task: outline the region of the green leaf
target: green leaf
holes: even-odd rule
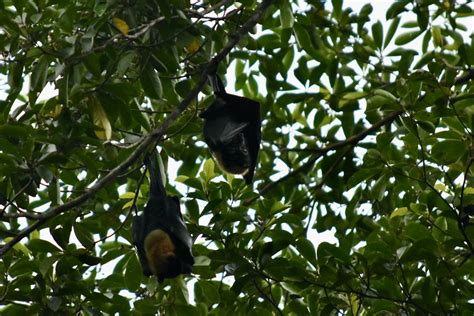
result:
[[[46,84],[46,80],[48,72],[49,62],[50,64],[49,59],[47,55],[42,55],[34,66],[32,70],[31,75],[30,92],[39,92],[43,89]]]
[[[161,99],[163,95],[163,89],[160,78],[154,68],[149,65],[145,66],[140,77],[140,81],[146,95],[147,96],[153,99]]]
[[[437,218],[436,217],[432,230],[432,235],[435,240],[439,242],[443,242],[447,239],[448,227],[447,219],[445,217],[441,216]]]
[[[433,26],[431,32],[432,30],[432,35],[433,43],[435,47],[440,47],[444,45],[444,40],[442,35],[440,26]]]
[[[379,21],[378,21],[372,25],[372,34],[375,43],[378,48],[382,49],[383,41],[383,27],[381,22]]]
[[[354,187],[361,182],[365,180],[371,179],[373,177],[379,174],[381,170],[379,170],[375,168],[369,168],[365,169],[361,169],[356,172],[349,178],[348,185],[349,189]]]
[[[283,29],[293,28],[294,20],[293,11],[291,7],[291,3],[287,0],[284,0],[280,5],[280,22]]]
[[[421,30],[417,30],[419,31],[412,31],[401,34],[398,36],[397,37],[395,41],[395,44],[400,46],[405,45],[417,38],[423,31]]]
[[[343,1],[341,0],[331,0],[332,5],[333,9],[333,13],[337,20],[341,15],[342,9],[342,5]]]
[[[387,32],[384,43],[384,48],[386,48],[390,43],[399,25],[401,18],[399,17],[397,17],[392,20],[392,21]]]
[[[307,30],[298,24],[295,24],[293,29],[295,33],[296,40],[299,47],[305,50],[308,54],[312,55],[313,51],[314,53],[314,48],[309,34]]]
[[[455,162],[459,160],[463,155],[467,153],[467,148],[462,141],[454,140],[446,140],[439,142],[435,143],[432,147],[431,154],[434,159],[439,163],[447,165]]]
[[[307,260],[315,267],[317,267],[316,251],[312,242],[306,239],[301,238],[296,241],[296,246],[298,250],[303,256],[306,260]]]
[[[92,248],[94,244],[94,240],[92,234],[89,229],[85,224],[81,223],[76,223],[74,226],[74,232],[76,236],[79,241],[86,249],[90,249]]]
[[[124,276],[125,283],[128,289],[133,292],[137,291],[139,289],[141,282],[141,277],[142,273],[140,264],[135,254],[132,253],[128,261],[127,260]]]
[[[344,94],[343,99],[350,100],[355,100],[363,98],[368,95],[366,94],[368,93],[360,91],[362,92],[351,92]]]
[[[32,251],[34,253],[53,253],[51,254],[57,253],[62,251],[57,247],[51,243],[45,240],[39,239],[31,239],[28,243],[27,245],[28,249]]]
[[[397,100],[395,96],[389,92],[385,90],[380,89],[376,89],[374,92],[374,95],[383,97],[389,101],[396,102],[397,102]]]
[[[401,13],[405,11],[406,11],[406,5],[411,1],[409,0],[400,0],[393,2],[391,6],[388,9],[386,13],[386,19],[388,20],[396,17]]]
[[[388,175],[384,174],[376,181],[376,182],[372,188],[372,194],[375,198],[378,201],[382,201],[383,197],[384,198],[386,191],[386,187],[388,184]]]
[[[217,282],[209,281],[204,281],[202,280],[195,283],[194,290],[197,298],[199,302],[205,302],[209,305],[215,304],[220,302],[220,297],[218,289],[219,285]]]
[[[409,211],[407,207],[401,207],[396,209],[391,213],[390,218],[392,218],[400,216],[404,216],[409,213]]]

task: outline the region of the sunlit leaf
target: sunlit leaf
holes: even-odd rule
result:
[[[123,20],[117,17],[114,17],[113,20],[114,25],[122,34],[127,35],[128,35],[129,29],[129,27],[127,23]]]

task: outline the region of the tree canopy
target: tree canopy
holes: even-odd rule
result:
[[[469,1],[400,0],[388,3],[384,16],[374,17],[371,3],[355,10],[341,0],[184,1],[115,1],[7,0],[0,3],[0,301],[1,315],[65,314],[272,315],[474,314],[474,182],[474,119],[474,8]],[[167,193],[180,197],[184,220],[194,240],[194,273],[160,283],[143,275],[132,243],[131,224],[135,209],[142,210],[148,196],[149,180],[143,169],[143,155],[157,147],[168,175]],[[206,76],[217,71],[226,81],[228,90],[260,102],[262,117],[262,142],[253,185],[247,186],[241,177],[223,174],[213,161],[203,141],[200,112],[213,101]]]

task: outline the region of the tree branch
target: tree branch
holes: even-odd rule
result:
[[[212,58],[209,64],[203,71],[196,85],[182,101],[176,109],[163,121],[162,125],[152,131],[137,142],[137,147],[128,158],[100,179],[84,193],[73,199],[63,204],[51,208],[40,215],[37,221],[23,229],[14,237],[0,248],[0,258],[4,255],[16,244],[29,234],[43,225],[50,219],[73,208],[78,206],[94,196],[100,190],[108,184],[114,181],[118,176],[127,171],[128,168],[139,159],[144,151],[152,144],[158,140],[163,136],[170,125],[188,106],[197,96],[207,82],[207,76],[215,71],[218,65],[247,33],[256,25],[268,8],[275,0],[264,0],[256,10],[254,14],[238,29],[231,35],[229,40],[220,52]]]
[[[398,117],[404,111],[397,111],[390,114],[386,117],[360,133],[352,136],[343,141],[338,142],[321,149],[316,153],[310,157],[308,161],[299,167],[290,172],[286,175],[274,182],[271,182],[262,188],[259,193],[263,195],[269,191],[276,186],[290,178],[294,177],[300,173],[305,171],[309,168],[322,156],[326,153],[330,151],[339,149],[348,145],[354,146],[360,141],[373,132],[376,131],[384,125],[390,123]],[[244,204],[250,203],[257,198],[253,198]]]

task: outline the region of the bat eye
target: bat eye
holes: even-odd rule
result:
[[[240,147],[240,150],[243,154],[248,155],[248,148],[245,143],[242,143]]]

